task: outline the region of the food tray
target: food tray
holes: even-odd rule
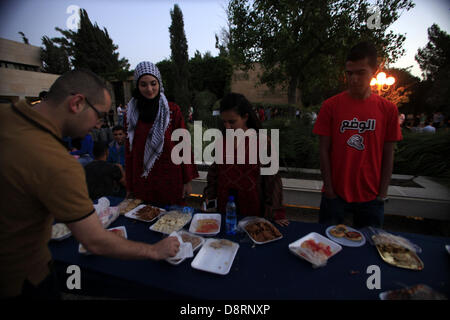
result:
[[[143,203],[143,200],[137,199],[126,199],[119,203],[118,207],[119,209],[120,215],[123,215],[128,212],[132,210],[138,206],[139,205]]]
[[[178,231],[183,228],[186,224],[190,222],[192,218],[192,213],[183,213],[179,211],[170,211],[168,212],[163,212],[159,217],[158,221],[152,225],[149,229],[153,231],[158,232],[165,234],[170,234],[174,232]],[[168,224],[169,220],[174,221],[172,218],[167,218],[176,215],[185,218],[178,225],[174,225],[169,223]]]
[[[418,257],[416,253],[410,250],[405,248],[405,252],[400,253],[405,256],[408,260],[404,259],[400,260],[396,259],[399,253],[392,253],[383,249],[382,245],[377,244],[376,247],[378,252],[383,260],[387,263],[394,266],[407,269],[420,271],[424,268],[424,264],[422,260]]]
[[[262,241],[256,241],[245,228],[245,226],[251,223],[257,222],[259,221],[267,223],[272,226],[276,229],[278,230],[271,222],[263,218],[257,218],[251,219],[244,221],[239,222],[239,226],[249,237],[255,244],[264,244],[279,240],[283,238],[283,236],[280,231],[281,236],[277,237],[273,239],[261,242]]]
[[[208,238],[194,259],[191,264],[192,268],[208,272],[224,275],[228,274],[237,252],[239,248],[239,244],[230,241],[232,245],[230,246],[224,245],[219,248],[215,248],[211,247],[211,243],[219,242],[224,239]]]
[[[155,216],[153,219],[149,220],[143,219],[140,217],[139,217],[136,215],[139,210],[147,206],[146,204],[141,204],[132,210],[126,213],[125,216],[125,217],[145,222],[152,222],[156,220],[165,210],[161,208],[158,208],[160,211],[159,215]],[[156,208],[158,207],[151,206],[150,207]]]
[[[221,214],[217,213],[198,213],[193,216],[190,226],[189,231],[190,232],[194,234],[206,236],[212,236],[216,235],[220,232],[221,226]],[[198,226],[198,222],[204,219],[212,219],[216,221],[218,225],[218,229],[216,231],[208,232],[197,232],[196,230]]]
[[[363,233],[358,230],[357,230],[346,225],[346,227],[348,231],[357,232],[362,235],[362,239],[359,241],[353,241],[348,239],[344,237],[341,238],[331,235],[330,230],[334,228],[336,226],[334,225],[332,226],[331,226],[326,229],[326,233],[327,237],[331,239],[331,240],[344,246],[353,247],[359,247],[365,245],[366,241],[366,239]]]
[[[198,238],[200,239],[200,243],[196,245],[196,246],[192,248],[193,252],[194,252],[200,248],[201,247],[202,247],[205,242],[205,239],[202,237],[183,230],[181,230],[177,233],[180,235],[181,238],[185,233],[185,235],[189,235],[189,236]],[[173,260],[175,259],[168,258],[166,261],[173,265],[177,265],[184,261],[187,258]]]
[[[61,223],[57,223],[53,225],[52,226],[52,233],[51,240],[61,241],[71,236],[71,232],[70,230],[65,224]]]
[[[419,284],[413,286],[382,292],[379,295],[380,300],[447,300],[446,296],[434,290],[428,286],[424,284]]]
[[[342,247],[338,244],[319,234],[315,232],[312,232],[307,235],[301,238],[290,244],[289,245],[289,250],[297,256],[308,261],[309,262],[313,263],[313,262],[299,253],[296,249],[300,247],[303,242],[311,239],[315,241],[316,243],[321,242],[326,245],[330,246],[330,249],[332,253],[328,258],[327,261],[332,257],[342,250]]]
[[[107,229],[108,231],[117,230],[121,230],[123,233],[125,239],[127,239],[127,232],[125,226],[118,226],[120,227],[116,227]],[[79,246],[79,250],[77,251],[81,254],[90,255],[92,254],[84,248],[80,242]]]

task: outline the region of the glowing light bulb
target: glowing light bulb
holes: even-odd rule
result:
[[[386,78],[386,74],[384,72],[380,72],[377,76],[377,82],[382,85],[385,84]]]
[[[388,77],[386,80],[386,84],[389,86],[393,85],[395,82],[395,78],[391,76],[392,77]]]
[[[375,86],[377,84],[377,80],[374,78],[372,78],[370,84],[370,86]]]

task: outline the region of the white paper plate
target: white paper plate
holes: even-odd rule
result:
[[[205,244],[202,247],[190,265],[195,269],[218,274],[223,275],[228,274],[237,252],[239,248],[239,244],[232,242],[232,246],[223,246],[220,248],[216,249],[210,246],[212,242],[220,241],[221,239],[210,238],[206,240]]]
[[[239,226],[248,236],[255,244],[264,244],[279,240],[283,238],[283,236],[282,235],[276,238],[266,241],[261,242],[257,241],[254,239],[253,238],[245,228],[245,227],[247,224],[259,221],[262,221],[269,224],[273,226],[278,230],[280,230],[274,226],[271,222],[263,218],[260,218],[259,217],[241,222],[238,223]]]
[[[299,248],[304,241],[308,240],[313,239],[316,243],[321,242],[329,246],[332,253],[328,258],[329,259],[335,255],[342,250],[342,247],[338,244],[319,234],[315,232],[312,232],[290,244],[289,245],[289,250],[297,256],[310,262],[307,258],[299,254],[296,248]]]
[[[192,217],[192,214],[190,213],[185,213],[179,212],[180,214],[187,215],[188,217],[188,218],[184,224],[177,227],[178,228],[173,228],[169,230],[163,231],[158,230],[155,226],[159,223],[160,220],[164,218],[165,215],[169,214],[174,211],[170,211],[168,212],[164,212],[158,217],[158,221],[148,228],[153,231],[158,232],[165,234],[171,234],[172,232],[176,232],[180,230],[187,224],[191,221]]]
[[[205,239],[202,237],[191,233],[183,230],[181,230],[177,232],[181,237],[183,233],[184,234],[190,235],[190,236],[199,238],[202,241],[196,246],[192,248],[193,252],[194,252],[200,248],[201,247],[202,247],[205,242]],[[167,258],[169,259],[166,259],[167,262],[173,265],[177,265],[184,261],[187,258],[173,260],[175,259]]]
[[[61,241],[71,236],[71,232],[70,230],[65,224],[61,223],[57,223],[53,225],[52,226],[52,233],[51,240]]]
[[[115,230],[122,230],[125,238],[125,239],[129,238],[127,236],[127,232],[125,226],[118,226],[120,227],[116,227],[107,229],[108,231]],[[79,246],[79,250],[77,251],[81,254],[90,255],[92,254],[84,248],[80,242]]]
[[[141,221],[146,222],[152,222],[158,218],[165,210],[161,208],[157,208],[160,210],[160,214],[156,216],[152,219],[150,220],[146,220],[141,218],[137,216],[136,215],[139,210],[147,206],[146,204],[141,204],[132,210],[124,214],[125,217]]]
[[[345,246],[352,247],[358,247],[362,246],[366,243],[366,239],[363,233],[355,229],[348,226],[345,227],[350,231],[357,232],[362,235],[362,240],[358,241],[353,241],[348,239],[344,237],[341,238],[332,236],[330,232],[331,229],[335,227],[336,226],[331,226],[326,229],[326,233],[327,237],[331,239],[333,241]]]
[[[212,236],[216,235],[220,232],[221,226],[221,214],[219,213],[198,213],[193,216],[190,226],[189,231],[190,232],[194,234],[205,236]],[[216,220],[218,224],[218,227],[217,231],[211,232],[197,232],[196,230],[198,226],[198,221],[205,219],[212,219]]]

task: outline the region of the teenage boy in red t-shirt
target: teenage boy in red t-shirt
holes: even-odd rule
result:
[[[348,213],[353,213],[353,220],[355,227],[360,228],[366,226],[382,227],[384,216],[384,204],[387,199],[387,192],[392,173],[395,142],[402,139],[398,118],[398,109],[393,103],[371,92],[370,82],[377,69],[377,53],[375,48],[371,43],[362,42],[351,49],[346,60],[345,69],[348,86],[348,90],[330,98],[323,103],[314,128],[313,132],[320,136],[320,163],[322,175],[324,181],[319,219],[319,223],[328,224],[336,224],[343,223],[344,218]]]

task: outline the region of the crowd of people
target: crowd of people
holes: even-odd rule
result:
[[[399,120],[401,128],[409,131],[419,133],[429,133],[433,134],[439,131],[446,131],[450,130],[450,117],[447,115],[446,117],[442,112],[438,111],[430,115],[424,113],[413,115],[415,114],[408,114],[406,117],[404,114],[400,114]]]
[[[160,207],[168,205],[185,205],[186,196],[192,192],[191,181],[199,176],[194,160],[189,163],[174,164],[170,157],[175,144],[171,138],[173,131],[187,128],[179,106],[166,98],[161,75],[155,64],[144,60],[136,66],[134,73],[136,88],[126,106],[119,106],[117,122],[113,118],[112,138],[100,138],[94,132],[110,120],[111,96],[104,82],[95,74],[87,70],[72,70],[59,77],[52,86],[44,100],[32,108],[24,101],[17,104],[2,105],[0,109],[0,142],[4,148],[0,158],[0,184],[5,187],[0,199],[0,297],[58,297],[48,244],[54,219],[66,224],[75,238],[91,253],[121,259],[148,259],[159,260],[174,256],[178,252],[180,244],[176,237],[167,237],[153,244],[127,240],[105,231],[95,213],[93,200],[109,195],[141,199],[146,203]],[[377,69],[377,52],[372,44],[363,42],[350,49],[345,65],[348,89],[324,102],[315,122],[313,132],[320,137],[320,165],[324,182],[318,222],[326,224],[341,224],[347,215],[352,215],[356,227],[372,226],[382,227],[387,191],[392,172],[395,141],[402,140],[397,107],[385,99],[371,92],[370,81]],[[283,205],[282,181],[278,173],[271,175],[261,175],[262,163],[249,163],[248,156],[243,164],[216,163],[210,166],[203,195],[206,202],[214,201],[218,212],[224,213],[228,196],[232,195],[236,198],[237,211],[240,216],[256,215],[268,218],[283,227],[289,223]],[[244,95],[229,92],[220,103],[220,115],[225,129],[261,129],[261,122],[278,117],[278,109],[255,110]],[[223,155],[237,158],[238,145],[233,140],[234,154],[229,156],[224,149]],[[256,130],[256,139],[263,139]],[[249,148],[246,138],[245,149]]]

